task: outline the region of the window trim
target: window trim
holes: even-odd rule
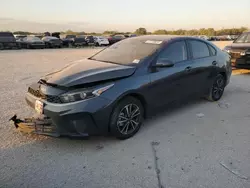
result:
[[[186,42],[185,39],[181,39],[179,40],[175,40],[171,42],[165,44],[165,46],[164,44],[162,48],[157,55],[155,59],[151,65],[155,65],[158,59],[160,54],[164,51],[168,49],[170,46],[171,45],[178,42],[183,42],[185,43],[185,47],[186,51],[187,59],[181,61],[175,62],[173,63],[176,64],[177,64],[188,61],[190,58],[188,47]]]
[[[194,39],[187,39],[187,42],[190,49],[190,57],[192,60],[196,60],[199,59],[211,57],[211,53],[209,47],[208,47],[206,42],[200,40]],[[209,56],[200,57],[198,58],[194,58],[193,54],[193,50],[191,45],[190,42],[191,41],[197,41],[203,43],[207,46],[209,52]]]

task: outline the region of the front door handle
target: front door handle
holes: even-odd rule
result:
[[[184,69],[188,72],[190,72],[191,71],[192,67],[189,66]]]
[[[215,61],[213,61],[212,64],[214,66],[216,66],[218,63]]]

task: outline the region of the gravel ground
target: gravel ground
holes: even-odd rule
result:
[[[41,76],[51,71],[62,67],[68,63],[88,56],[99,49],[59,49],[55,50],[34,50],[0,51],[0,84],[1,88],[0,109],[1,114],[0,121],[0,188],[28,187],[44,188],[51,187],[122,188],[134,187],[155,188],[163,187],[168,188],[219,188],[223,187],[232,188],[250,188],[250,128],[249,124],[250,116],[250,92],[249,71],[236,70],[230,84],[226,89],[224,96],[220,102],[211,103],[204,100],[189,101],[188,104],[176,106],[148,120],[137,135],[129,140],[119,141],[113,138],[94,137],[89,140],[72,140],[65,138],[54,138],[32,135],[25,135],[17,132],[8,120],[14,113],[23,117],[32,115],[32,110],[25,104],[24,97],[28,85],[37,80]]]

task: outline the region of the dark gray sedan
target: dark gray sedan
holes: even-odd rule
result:
[[[25,48],[29,49],[34,48],[44,49],[45,48],[45,44],[40,38],[33,36],[26,36],[28,37],[21,38],[18,40],[17,41],[17,42],[21,48]]]
[[[120,139],[126,139],[136,134],[140,128],[145,118],[156,109],[182,99],[196,96],[198,97],[203,96],[212,101],[218,101],[222,96],[225,88],[229,83],[232,70],[228,53],[222,51],[213,44],[204,40],[190,37],[168,36],[141,36],[124,39],[88,58],[72,64],[58,71],[49,74],[42,78],[36,83],[32,84],[28,89],[26,100],[29,105],[42,115],[42,119],[31,118],[23,120],[19,119],[15,116],[10,120],[13,120],[17,128],[39,134],[54,136],[84,136],[100,134],[111,134]]]

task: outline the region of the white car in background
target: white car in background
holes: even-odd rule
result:
[[[94,36],[95,44],[97,46],[99,46],[106,45],[104,46],[109,45],[109,40],[106,38],[102,36]]]

